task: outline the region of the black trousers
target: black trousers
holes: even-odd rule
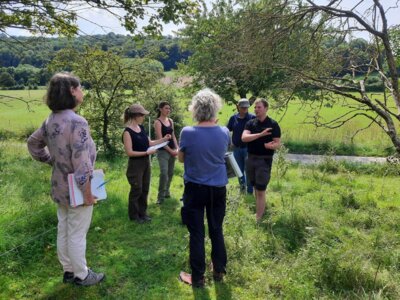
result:
[[[192,278],[193,282],[197,281],[203,278],[206,269],[205,258],[205,248],[204,241],[205,237],[204,210],[206,211],[209,233],[212,245],[211,257],[213,263],[213,267],[216,272],[225,273],[226,269],[227,257],[223,233],[223,220],[225,215],[226,205],[226,187],[215,187],[186,182],[185,186],[183,199],[184,205],[182,208],[182,221],[188,228],[190,235],[190,264],[192,272]]]
[[[146,215],[147,205],[147,199],[149,191],[151,170],[150,169],[150,161],[148,156],[133,159],[129,159],[128,166],[126,174],[128,181],[130,185],[129,200],[128,209],[129,218],[132,220],[136,220],[142,218]]]

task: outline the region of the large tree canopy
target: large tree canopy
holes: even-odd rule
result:
[[[138,26],[137,19],[148,20],[148,24],[143,28],[143,32],[148,33],[160,33],[162,29],[162,23],[169,22],[179,22],[183,18],[192,14],[196,7],[195,1],[189,0],[140,0],[136,1],[128,0],[59,0],[55,1],[41,0],[25,1],[27,0],[7,0],[5,1],[0,1],[0,31],[4,32],[8,28],[12,28],[25,29],[34,33],[51,34],[49,35],[58,34],[70,36],[78,33],[77,19],[82,11],[96,8],[104,10],[118,18],[126,29],[132,33],[136,31]],[[100,26],[105,24],[97,24]]]
[[[242,96],[251,93],[255,95],[260,94],[277,98],[284,96],[289,100],[281,102],[286,104],[294,96],[321,107],[328,100],[330,105],[340,105],[346,102],[347,110],[344,115],[337,115],[334,119],[322,122],[316,109],[314,125],[335,128],[355,118],[363,117],[368,119],[370,123],[364,128],[368,128],[373,124],[377,125],[387,134],[396,150],[400,155],[400,138],[398,131],[400,116],[400,98],[395,54],[398,48],[397,30],[389,27],[387,17],[388,11],[398,8],[395,1],[357,1],[349,8],[349,1],[334,0],[330,1],[310,1],[282,0],[240,1],[234,3],[230,1],[218,1],[211,13],[200,15],[190,24],[184,33],[195,52],[189,61],[189,69],[200,82],[209,85],[229,99],[237,92]],[[368,84],[378,79],[377,90],[384,90],[383,101],[379,96],[371,94]],[[368,32],[371,40],[354,39],[355,32]],[[227,87],[232,87],[227,93]]]

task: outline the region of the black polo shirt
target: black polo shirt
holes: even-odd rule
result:
[[[256,118],[251,120],[247,122],[245,126],[245,130],[249,130],[251,134],[259,133],[268,128],[272,128],[271,134],[257,139],[247,144],[248,148],[248,153],[256,155],[266,155],[271,156],[274,154],[274,150],[264,148],[264,143],[267,143],[273,141],[273,138],[281,138],[281,130],[277,122],[267,116],[265,120],[261,122]]]

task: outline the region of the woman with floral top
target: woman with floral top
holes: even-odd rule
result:
[[[58,229],[57,234],[57,254],[64,271],[63,282],[86,286],[98,283],[106,276],[102,273],[95,273],[86,266],[86,236],[90,226],[95,199],[91,192],[90,183],[96,157],[95,145],[91,137],[87,121],[75,112],[77,108],[83,101],[83,94],[79,79],[69,73],[57,73],[51,78],[45,98],[46,103],[52,112],[39,128],[28,138],[28,149],[34,159],[52,166],[51,190],[52,198],[57,204]],[[67,177],[69,173],[73,173],[77,183],[84,196],[84,206],[70,207],[68,183]]]

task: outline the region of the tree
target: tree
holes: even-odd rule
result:
[[[326,100],[331,106],[346,103],[349,111],[325,123],[318,117],[318,110],[315,110],[315,125],[336,128],[357,117],[368,118],[369,124],[364,128],[359,128],[355,134],[376,124],[388,135],[397,153],[400,154],[400,138],[398,131],[400,112],[398,77],[394,52],[392,45],[398,45],[391,37],[386,13],[391,9],[397,8],[396,1],[359,1],[352,7],[344,8],[344,1],[338,0],[329,1],[328,5],[319,5],[310,0],[298,2],[294,0],[238,2],[239,6],[228,5],[228,14],[222,10],[229,2],[221,1],[218,12],[224,12],[215,23],[203,22],[208,16],[196,19],[194,24],[189,26],[187,33],[197,43],[196,50],[204,50],[194,54],[190,65],[203,83],[218,85],[213,82],[218,80],[224,87],[233,82],[231,91],[238,92],[241,86],[245,92],[253,91],[276,98],[286,104],[294,96],[321,107]],[[377,74],[385,88],[383,101],[368,92],[367,83]],[[351,38],[356,30],[370,33],[371,40],[367,42]],[[219,27],[221,23],[227,24],[225,32]],[[279,99],[284,94],[287,100]],[[212,27],[208,30],[203,30],[208,26]],[[243,85],[239,79],[245,80]],[[350,39],[350,43],[345,42]]]
[[[268,90],[272,92],[284,83],[292,82],[291,72],[275,67],[274,63],[278,61],[286,61],[301,67],[306,66],[309,60],[308,56],[312,51],[303,42],[308,31],[304,30],[306,21],[298,22],[297,27],[293,27],[291,31],[291,38],[287,39],[286,34],[279,33],[279,28],[283,28],[287,21],[284,16],[288,16],[291,7],[285,5],[286,1],[272,1],[267,0],[258,2],[238,1],[234,3],[230,1],[217,1],[210,13],[206,12],[193,19],[182,33],[189,49],[193,51],[193,55],[189,58],[188,70],[193,77],[195,84],[210,86],[228,101],[233,101],[236,93],[245,98],[249,93],[255,98]]]
[[[135,1],[129,0],[63,0],[51,1],[45,0],[23,1],[6,0],[0,2],[0,32],[5,33],[8,28],[24,29],[36,34],[60,35],[70,37],[75,35],[80,31],[76,23],[81,10],[99,9],[103,10],[119,19],[122,25],[129,31],[133,33],[150,34],[160,34],[162,30],[162,24],[169,22],[179,23],[185,18],[190,16],[197,8],[197,0],[139,0]],[[138,19],[147,20],[147,25],[138,29]],[[7,95],[0,95],[0,103],[7,99]],[[19,64],[13,64],[14,67]]]
[[[336,128],[359,116],[369,119],[370,123],[366,128],[374,124],[378,125],[389,137],[398,155],[400,155],[400,137],[398,131],[398,127],[400,119],[400,100],[399,81],[395,57],[391,42],[390,29],[388,25],[387,14],[388,10],[399,7],[392,1],[383,2],[378,0],[364,1],[365,9],[358,9],[359,3],[349,8],[344,8],[341,1],[331,1],[326,5],[318,5],[314,1],[306,0],[307,4],[299,8],[294,18],[311,16],[314,22],[328,26],[335,27],[335,35],[342,39],[350,35],[355,31],[365,31],[369,33],[371,38],[368,63],[361,63],[353,62],[348,66],[348,70],[359,70],[362,75],[361,80],[354,77],[350,79],[345,79],[335,75],[324,77],[299,70],[295,70],[299,79],[320,89],[346,98],[354,103],[350,112],[339,116],[328,122],[317,122],[316,125]],[[384,95],[384,101],[379,100],[376,96],[367,93],[366,82],[375,72],[379,75],[387,91]],[[323,36],[333,35],[322,30],[319,34]]]
[[[82,83],[87,89],[85,96],[85,100],[81,108],[83,114],[90,124],[92,129],[92,134],[99,148],[109,155],[114,154],[120,143],[122,121],[121,117],[126,107],[132,104],[143,91],[150,90],[155,86],[162,75],[162,65],[158,62],[147,59],[124,59],[110,52],[106,52],[101,50],[92,50],[88,48],[84,53],[79,53],[73,49],[64,49],[59,52],[51,64],[51,71],[71,70],[82,79]]]
[[[7,72],[4,72],[0,73],[0,87],[11,87],[15,85],[16,83],[13,77]]]
[[[148,18],[148,24],[143,28],[143,32],[148,33],[161,33],[163,22],[179,22],[186,16],[190,16],[192,12],[196,9],[197,3],[193,0],[141,0],[137,1],[123,0],[64,0],[50,1],[46,0],[22,1],[7,0],[0,2],[0,32],[4,32],[8,28],[26,29],[34,33],[47,34],[52,35],[56,34],[68,36],[72,36],[77,34],[79,30],[76,22],[80,12],[84,9],[88,10],[97,8],[105,11],[115,16],[127,30],[133,33],[137,31],[137,20]]]

